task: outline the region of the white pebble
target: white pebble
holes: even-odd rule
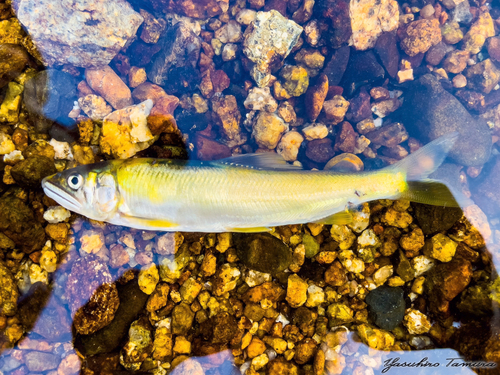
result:
[[[71,215],[70,211],[61,206],[52,206],[47,209],[44,213],[43,218],[48,222],[52,224],[53,224],[66,221]]]

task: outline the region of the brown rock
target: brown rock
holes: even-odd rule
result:
[[[329,138],[325,138],[321,139],[318,139],[308,142],[306,149],[306,156],[311,160],[315,162],[321,163],[325,163],[334,156],[335,152],[333,146],[333,141]]]
[[[206,340],[210,340],[211,343],[216,344],[228,344],[236,335],[238,331],[238,325],[236,319],[230,314],[226,312],[221,312],[216,315],[210,319],[204,322],[201,328],[201,331]]]
[[[459,294],[465,289],[471,280],[472,274],[472,264],[467,260],[458,258],[454,258],[452,261],[439,264],[429,271],[426,278],[425,284],[430,303],[429,307],[432,312],[446,316],[449,314],[449,303]]]
[[[491,58],[496,61],[500,61],[500,37],[496,36],[497,37],[492,37],[488,39],[487,49],[490,57]]]
[[[298,343],[295,350],[295,354],[294,359],[297,364],[301,365],[306,363],[310,361],[314,356],[316,349],[316,342],[310,338],[306,338]]]
[[[195,135],[195,144],[197,155],[198,160],[206,160],[208,161],[212,160],[216,160],[232,156],[231,150],[229,147],[216,141],[199,134]]]
[[[340,150],[349,153],[353,153],[356,145],[356,141],[357,135],[352,126],[349,122],[345,121],[340,124],[340,131],[337,133],[334,150],[336,151]]]
[[[431,46],[435,45],[441,41],[441,33],[439,21],[436,19],[429,20],[421,19],[420,20],[414,21],[409,24],[404,31],[404,36],[401,41],[401,48],[410,56],[414,56],[418,54],[427,52]]]
[[[439,42],[439,43],[431,47],[425,55],[425,61],[431,65],[435,66],[439,65],[439,64],[445,56],[448,51],[450,51],[451,47],[450,47],[446,44],[442,42]]]
[[[470,53],[467,51],[463,51],[455,50],[447,54],[445,59],[443,63],[443,67],[447,72],[457,74],[462,72],[467,66],[467,62],[469,58]]]
[[[85,72],[85,77],[90,87],[101,96],[116,109],[121,109],[133,104],[132,98],[130,90],[120,78],[108,65],[98,68],[88,68]]]
[[[394,123],[392,124],[386,125],[374,131],[367,133],[366,136],[369,140],[375,144],[388,147],[392,147],[397,145],[403,142],[408,139],[408,134],[406,130],[402,124],[398,123]]]
[[[347,111],[346,118],[349,122],[355,123],[359,122],[372,116],[371,106],[370,101],[370,96],[366,90],[366,89],[362,88],[357,96],[350,100],[349,110]]]
[[[66,285],[66,291],[71,312],[74,316],[73,323],[78,333],[85,335],[95,332],[109,324],[113,319],[120,302],[118,297],[118,293],[116,287],[112,282],[112,277],[106,264],[98,257],[91,255],[87,255],[86,257],[77,259],[72,266]]]
[[[241,123],[241,114],[238,108],[236,99],[233,95],[229,95],[211,99],[212,103],[215,120],[220,129],[220,131],[226,144],[230,147],[240,145],[246,142],[246,137],[241,132],[240,121]]]
[[[130,258],[128,253],[123,247],[121,244],[116,244],[110,248],[110,257],[109,266],[113,268],[119,268],[123,266],[129,262]]]
[[[29,56],[25,49],[18,45],[14,44],[0,43],[0,88],[6,85],[20,74],[29,61]]]
[[[347,278],[345,270],[341,263],[337,260],[331,265],[325,273],[325,282],[330,285],[335,286],[340,286],[344,285],[347,280]]]
[[[147,119],[148,126],[151,131],[152,135],[158,135],[165,132],[168,133],[174,133],[177,129],[177,125],[173,114],[180,100],[176,97],[171,95],[167,95],[158,99],[157,99],[154,106],[151,110],[150,114]]]
[[[298,367],[291,362],[286,361],[284,358],[279,357],[268,364],[266,374],[273,375],[298,375],[299,373]]]
[[[242,300],[246,303],[260,303],[260,300],[267,299],[273,302],[277,302],[283,300],[285,297],[285,290],[279,285],[273,282],[266,282],[250,289],[242,296]]]
[[[221,14],[222,10],[218,4],[218,2],[214,0],[172,0],[170,3],[172,10],[188,17],[200,19],[207,19]]]
[[[474,90],[482,92],[486,94],[490,93],[493,89],[498,83],[500,79],[500,68],[499,70],[489,58],[467,69],[465,75],[467,79],[467,87]]]
[[[264,342],[258,338],[259,337],[254,336],[251,341],[248,347],[247,348],[247,354],[250,359],[254,358],[261,354],[266,350],[266,346]]]
[[[145,69],[133,66],[134,67],[131,67],[128,73],[129,82],[129,86],[133,88],[137,87],[141,84],[145,82],[147,79],[147,77]]]
[[[202,94],[205,98],[210,98],[216,93],[221,93],[230,86],[230,80],[226,73],[222,70],[218,70],[206,69],[202,74],[202,80],[199,87]]]
[[[166,92],[159,86],[155,84],[148,82],[144,82],[138,86],[133,90],[132,95],[133,99],[138,103],[142,102],[148,99],[152,100],[155,105],[156,101],[162,98],[167,96]]]
[[[326,75],[322,74],[319,78],[317,82],[314,86],[309,86],[305,98],[305,102],[306,110],[309,120],[314,122],[320,114],[324,102],[328,92],[328,79]]]
[[[140,37],[145,43],[153,44],[157,43],[161,34],[165,29],[167,23],[165,19],[161,18],[156,18],[148,12],[140,8],[140,13],[144,20]]]

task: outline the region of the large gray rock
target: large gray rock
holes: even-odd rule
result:
[[[445,90],[437,78],[430,74],[426,74],[414,83],[405,95],[406,108],[405,113],[405,125],[410,133],[427,142],[435,139],[445,134],[457,131],[461,134],[449,155],[457,163],[467,166],[476,166],[484,164],[489,158],[492,144],[491,134],[488,125],[482,120],[473,118],[457,98]]]
[[[111,61],[128,40],[135,36],[138,28],[143,21],[143,17],[132,9],[129,3],[123,0],[75,0],[71,1],[59,0],[17,0],[14,6],[19,20],[31,37],[42,56],[45,64],[49,66],[66,64],[70,64],[80,67],[88,67],[106,65]]]

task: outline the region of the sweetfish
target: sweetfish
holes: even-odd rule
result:
[[[433,141],[404,159],[381,170],[356,173],[303,170],[287,163],[277,154],[271,153],[239,155],[216,161],[183,161],[164,159],[142,158],[108,161],[76,167],[45,178],[42,183],[45,194],[66,208],[91,219],[144,230],[212,232],[252,232],[269,231],[273,226],[313,222],[328,224],[346,224],[353,220],[349,208],[371,200],[404,198],[413,201],[436,205],[457,206],[454,196],[444,184],[427,178],[443,162],[457,137],[457,133],[451,133]]]

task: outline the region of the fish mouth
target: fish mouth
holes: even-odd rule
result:
[[[68,193],[50,181],[46,177],[42,181],[42,187],[46,195],[69,210],[79,213],[82,208],[82,204],[78,200]]]

